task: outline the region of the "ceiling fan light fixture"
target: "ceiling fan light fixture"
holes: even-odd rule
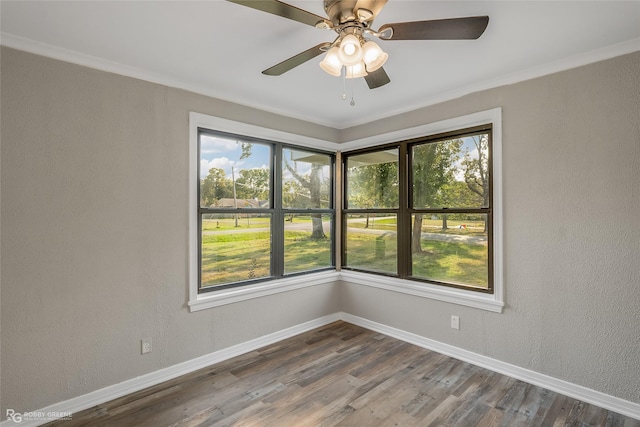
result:
[[[338,54],[339,58],[343,65],[347,66],[353,66],[361,62],[363,53],[362,47],[358,38],[352,34],[349,34],[342,38]]]
[[[319,64],[322,69],[327,73],[333,76],[340,77],[342,69],[342,64],[340,61],[338,53],[339,53],[339,47],[333,47],[326,53],[324,58]]]
[[[368,75],[367,69],[366,68],[364,62],[361,61],[351,66],[346,66],[346,72],[345,77],[348,79],[364,77]]]
[[[375,42],[371,41],[367,41],[363,46],[363,62],[365,63],[367,71],[375,71],[382,67],[386,62],[388,58],[388,54],[383,51]]]

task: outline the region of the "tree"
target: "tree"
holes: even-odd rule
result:
[[[462,164],[465,169],[464,174],[464,180],[469,190],[481,198],[482,202],[482,206],[489,206],[489,199],[490,195],[489,188],[489,165],[488,134],[481,134],[471,137],[475,147],[474,153],[477,152],[477,158],[468,151],[465,154]],[[487,232],[487,223],[485,222],[484,232]]]
[[[237,140],[236,145],[241,144],[241,154],[239,160],[245,159],[251,156],[252,152],[252,144],[248,142]],[[238,208],[237,201],[237,192],[236,181],[234,169],[232,165],[232,188],[234,204],[234,208]],[[238,221],[238,216],[235,212],[234,217],[235,228],[239,226]]]
[[[399,202],[398,185],[398,170],[396,161],[387,161],[389,162],[377,163],[356,167],[351,169],[350,184],[350,193],[349,198],[353,205],[363,209],[382,208],[393,208],[397,207]],[[367,212],[365,228],[369,228],[369,222],[370,216]]]
[[[447,205],[459,207],[477,207],[481,206],[483,202],[482,198],[475,193],[469,190],[468,185],[463,181],[455,180],[444,185],[442,189],[443,193],[447,201]]]
[[[208,207],[215,204],[219,199],[233,196],[232,194],[231,182],[226,177],[224,170],[217,168],[211,168],[208,175],[201,182],[200,193],[201,205]]]
[[[413,207],[418,208],[433,208],[449,206],[451,194],[447,191],[447,185],[455,181],[454,173],[454,162],[459,159],[459,155],[463,140],[455,139],[442,141],[435,143],[428,143],[416,146],[412,149],[413,199]],[[412,237],[412,253],[422,253],[421,239],[423,214],[415,214],[414,219]],[[447,229],[447,215],[443,214],[443,229]]]
[[[240,176],[236,178],[236,183],[237,197],[241,199],[251,199],[264,200],[268,199],[269,193],[270,170],[266,169],[242,169],[239,173]]]
[[[293,207],[304,206],[304,201],[306,195],[303,195],[304,189],[297,180],[285,180],[283,183],[282,195],[283,207]],[[293,222],[294,214],[290,213],[287,221]]]
[[[322,201],[321,199],[323,182],[321,178],[322,174],[322,170],[325,165],[316,163],[311,163],[311,169],[307,177],[301,174],[297,171],[297,162],[294,162],[294,167],[284,158],[284,163],[285,167],[291,174],[301,187],[309,192],[309,208],[318,208],[322,207]],[[322,214],[311,214],[312,226],[312,230],[311,239],[322,239],[327,237],[323,229]]]

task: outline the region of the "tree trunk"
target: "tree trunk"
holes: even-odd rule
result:
[[[311,171],[309,183],[310,198],[313,207],[317,208],[321,208],[321,179],[320,174],[323,166],[313,164]],[[324,239],[326,236],[323,230],[322,214],[311,214],[312,222],[312,232],[311,239]]]
[[[413,254],[422,253],[421,241],[422,227],[423,218],[422,214],[416,214],[414,219],[412,235],[412,240],[411,249]]]
[[[446,230],[448,229],[448,225],[447,220],[448,220],[448,216],[447,214],[443,214],[442,221],[442,230]]]
[[[322,215],[320,214],[311,214],[312,226],[312,232],[311,239],[322,239],[326,238],[323,228]]]

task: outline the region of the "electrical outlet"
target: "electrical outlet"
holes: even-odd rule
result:
[[[460,328],[460,321],[459,316],[453,315],[451,317],[451,328],[459,330]]]
[[[145,338],[141,340],[141,353],[143,354],[150,353],[152,350],[152,339],[150,338]]]

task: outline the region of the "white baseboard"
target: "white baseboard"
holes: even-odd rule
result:
[[[257,349],[283,340],[330,323],[340,320],[340,313],[334,313],[239,344],[181,363],[110,386],[61,402],[56,403],[41,409],[31,412],[36,416],[30,417],[23,417],[21,422],[15,422],[10,418],[0,423],[0,427],[18,426],[23,427],[38,426],[54,420],[56,416],[48,416],[46,414],[75,413],[163,382],[195,371]]]
[[[395,328],[343,312],[338,312],[288,328],[181,363],[74,398],[54,404],[33,412],[37,414],[66,413],[75,413],[143,389],[195,371],[319,327],[340,320],[372,330],[473,364],[562,394],[636,419],[640,420],[640,404],[631,402],[504,362]],[[24,418],[21,423],[8,419],[0,423],[0,427],[19,426],[36,426],[52,421],[56,417],[49,417],[45,419],[32,419]]]
[[[531,384],[545,388],[550,390],[615,412],[635,419],[640,420],[640,404],[635,403],[599,392],[588,388],[555,378],[514,365],[424,337],[346,313],[340,313],[340,319],[346,322],[366,328],[439,353],[518,379]]]

